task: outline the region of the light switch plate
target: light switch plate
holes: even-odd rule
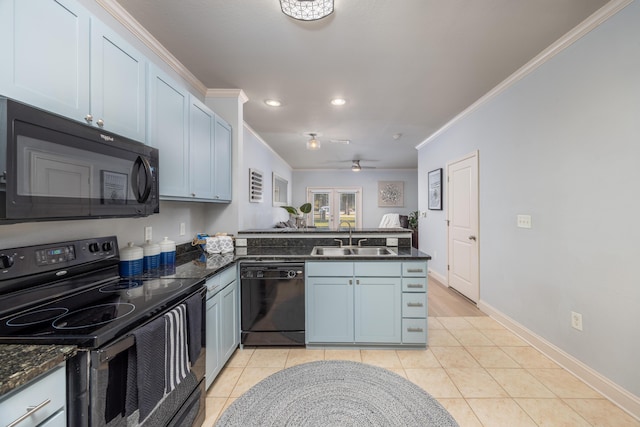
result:
[[[179,232],[180,236],[182,236],[186,234],[186,224],[184,223],[180,223],[179,229],[180,228]]]
[[[151,241],[152,239],[152,228],[151,226],[147,226],[144,228],[145,242],[148,240]]]
[[[530,215],[517,215],[517,227],[522,228],[528,228],[528,229],[532,228],[531,217]]]

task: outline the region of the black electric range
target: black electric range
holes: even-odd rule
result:
[[[184,296],[203,286],[202,280],[186,277],[166,276],[123,278],[118,277],[118,255],[116,237],[107,237],[52,244],[0,250],[0,291],[0,343],[65,344],[71,344],[90,349],[99,347],[152,318]]]

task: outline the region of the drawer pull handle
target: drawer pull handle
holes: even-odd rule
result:
[[[423,288],[423,285],[421,284],[408,284],[407,287],[410,288]]]
[[[412,273],[421,273],[425,271],[421,268],[417,268],[411,269],[413,268],[409,268],[408,267],[407,272]]]
[[[423,303],[412,303],[411,302],[407,303],[407,306],[410,307],[422,307],[424,306]]]
[[[347,284],[352,285],[352,279],[349,279],[349,283]]]
[[[8,425],[6,426],[9,427],[14,427],[18,425],[20,423],[45,406],[51,402],[51,401],[52,400],[48,399],[35,406],[28,406],[27,408],[27,412],[17,419]]]
[[[407,331],[410,332],[422,332],[425,330],[422,328],[407,328]]]

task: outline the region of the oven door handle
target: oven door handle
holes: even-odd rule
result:
[[[100,363],[106,363],[114,357],[122,352],[135,345],[135,339],[134,335],[128,335],[123,338],[110,345],[98,350],[97,351]],[[176,306],[184,302],[192,296],[199,293],[201,298],[205,298],[207,289],[203,280],[202,287],[185,298],[173,306]]]
[[[121,353],[129,348],[134,346],[135,342],[135,339],[133,335],[129,335],[124,338],[111,345],[97,351],[99,356],[99,360],[101,364],[107,362],[117,355]]]

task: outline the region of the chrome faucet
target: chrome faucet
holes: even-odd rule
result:
[[[352,230],[351,223],[347,221],[341,221],[339,225],[341,227],[343,223],[346,223],[348,225],[349,233],[349,246],[352,246]]]

